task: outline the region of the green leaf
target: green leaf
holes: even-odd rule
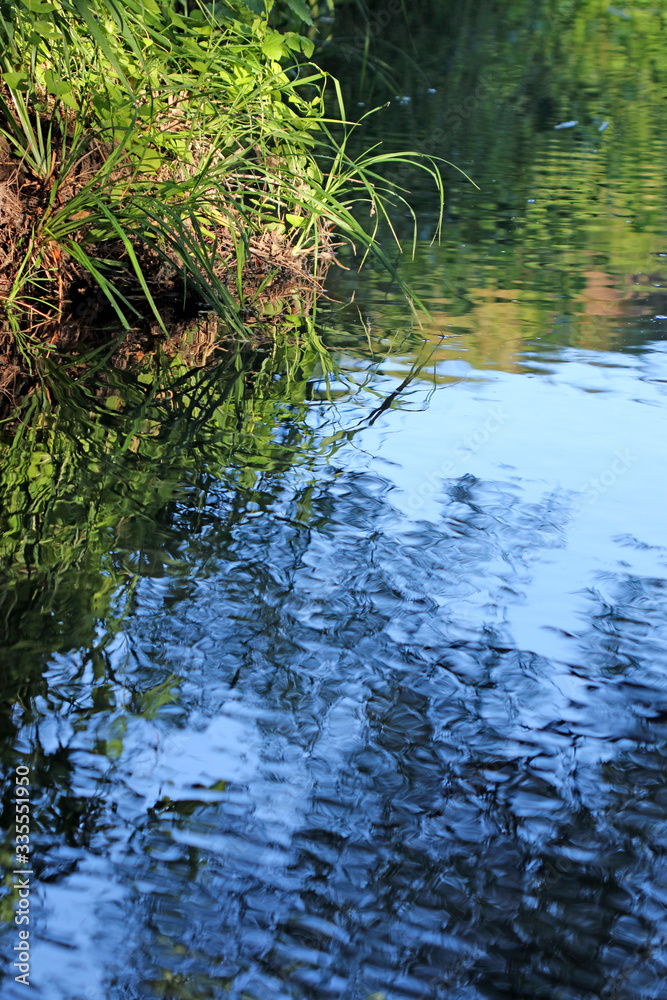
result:
[[[292,11],[300,20],[308,25],[313,25],[313,20],[304,0],[284,0]]]
[[[48,93],[55,97],[60,98],[68,107],[76,108],[77,104],[74,98],[72,85],[64,81],[58,79],[52,70],[46,70],[44,75]]]
[[[28,80],[28,75],[23,72],[17,72],[9,71],[2,74],[2,76],[5,82],[10,89],[16,89]]]
[[[31,26],[33,31],[38,37],[50,39],[58,34],[57,30],[53,22],[42,20],[35,20]]]
[[[300,51],[302,47],[302,39],[300,35],[295,32],[286,32],[284,35],[284,39],[286,44],[291,50]]]
[[[266,37],[262,43],[262,51],[268,59],[278,62],[287,55],[287,51],[282,34],[273,30],[268,32]]]

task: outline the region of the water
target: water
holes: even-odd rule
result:
[[[272,358],[227,354],[207,374],[174,367],[119,382],[94,419],[80,398],[64,403],[57,417],[28,413],[21,436],[3,445],[2,740],[5,872],[12,871],[13,768],[23,760],[32,768],[31,977],[34,995],[50,1000],[256,998],[395,1000],[658,1000],[667,994],[667,538],[665,527],[667,324],[663,117],[667,81],[660,61],[663,3],[620,11],[588,3],[547,18],[527,3],[498,14],[470,6],[453,24],[435,3],[410,25],[421,60],[400,68],[402,87],[381,125],[390,140],[451,158],[474,177],[482,192],[449,175],[442,243],[430,245],[436,210],[429,186],[410,176],[422,228],[415,259],[399,265],[432,311],[422,330],[412,325],[399,294],[381,271],[332,273],[329,287],[344,304],[329,311],[327,340],[342,370],[328,394],[316,352],[286,345]],[[1,909],[5,958],[16,942],[9,885]],[[9,970],[1,988],[8,1000],[25,995]]]

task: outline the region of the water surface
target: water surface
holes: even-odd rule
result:
[[[420,59],[394,65],[401,84],[367,134],[456,160],[482,189],[448,174],[443,239],[431,243],[438,208],[427,185],[408,175],[422,226],[415,259],[396,259],[432,312],[422,329],[414,325],[392,281],[379,271],[332,273],[326,338],[341,371],[328,387],[315,352],[282,346],[273,359],[229,353],[209,373],[174,370],[122,380],[96,411],[74,399],[53,415],[29,412],[21,435],[3,444],[2,764],[4,804],[10,816],[13,767],[27,760],[34,784],[33,994],[46,1000],[256,998],[430,1000],[658,1000],[667,994],[667,535],[665,522],[667,341],[663,23],[664,3],[617,10],[589,2],[546,10],[522,3],[501,12],[470,3],[456,20],[431,3],[409,25]],[[4,955],[14,946],[10,893],[2,901]],[[386,46],[407,34],[396,20],[386,28]],[[4,830],[3,864],[12,868],[12,831]],[[8,972],[2,997],[24,995]]]

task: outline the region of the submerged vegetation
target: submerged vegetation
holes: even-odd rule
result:
[[[293,328],[314,296],[341,240],[351,242],[358,253],[374,252],[393,270],[374,235],[395,190],[381,177],[386,161],[403,161],[408,154],[371,150],[353,161],[346,152],[350,132],[338,84],[310,62],[314,42],[291,27],[310,23],[310,8],[301,0],[285,0],[278,22],[272,3],[236,2],[215,6],[196,0],[177,6],[163,0],[0,0],[0,210],[3,222],[0,246],[1,393],[15,398],[44,366],[119,342],[116,334],[143,325],[160,334],[196,320],[203,310],[216,315],[224,331],[240,337],[279,320]],[[432,160],[421,164],[434,177],[442,198],[440,176]],[[329,118],[325,89],[330,87],[337,118]]]

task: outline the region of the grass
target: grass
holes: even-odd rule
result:
[[[314,43],[296,31],[276,30],[272,2],[255,14],[250,0],[215,6],[192,0],[180,8],[153,0],[0,0],[0,203],[4,222],[0,243],[0,309],[5,393],[9,392],[13,367],[38,366],[46,355],[65,355],[70,345],[97,347],[102,326],[132,330],[148,316],[163,335],[174,318],[205,309],[217,314],[228,332],[242,338],[265,320],[292,322],[314,296],[341,240],[351,242],[362,258],[374,253],[402,284],[376,237],[378,224],[404,194],[385,179],[388,168],[415,157],[375,149],[354,160],[346,153],[350,132],[338,82],[309,62]],[[309,9],[301,0],[282,0],[281,15],[308,24]],[[418,161],[434,179],[442,203],[442,183],[434,161]],[[327,117],[326,89],[332,90],[339,120]]]

